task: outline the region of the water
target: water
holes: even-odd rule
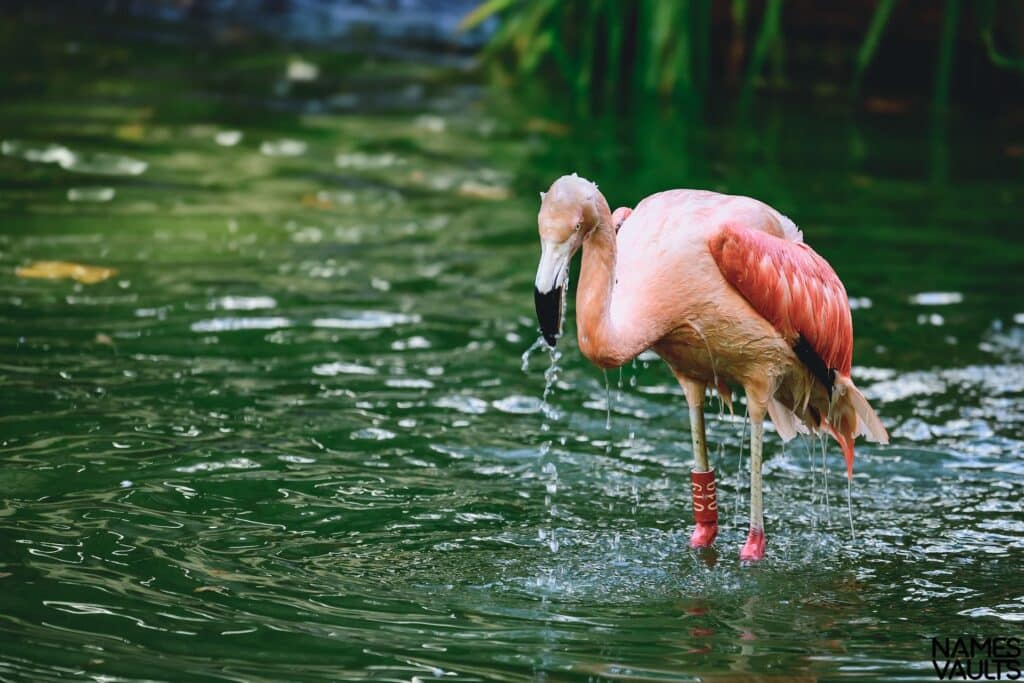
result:
[[[928,636],[1021,635],[1024,544],[1024,336],[1020,172],[999,122],[933,137],[919,121],[802,114],[804,105],[773,104],[748,127],[715,122],[681,133],[675,124],[581,122],[566,136],[540,112],[480,88],[471,76],[430,67],[303,52],[320,74],[312,83],[287,80],[294,51],[240,46],[193,50],[49,33],[40,44],[25,30],[4,43],[16,76],[4,81],[0,167],[0,481],[0,676],[12,680],[307,680],[744,679],[746,675],[934,681]],[[745,422],[707,405],[709,438],[726,511],[716,553],[690,553],[689,442],[682,393],[658,361],[630,364],[611,402],[606,379],[575,350],[572,304],[559,360],[538,351],[524,374],[521,356],[537,335],[532,308],[537,192],[559,172],[593,175],[616,205],[678,183],[753,194],[780,206],[836,266],[856,303],[856,377],[894,435],[892,447],[859,446],[850,510],[858,532],[827,518],[823,492],[843,486],[843,468],[816,464],[814,440],[784,449],[772,432],[766,438],[765,494],[769,560],[741,568],[737,555],[746,531],[746,473],[734,470]],[[68,261],[117,271],[94,284],[14,275],[34,261]]]

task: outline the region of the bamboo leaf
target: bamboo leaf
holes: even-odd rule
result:
[[[478,26],[489,18],[498,14],[514,4],[517,0],[487,0],[466,15],[460,22],[458,26],[458,31],[468,31]]]
[[[741,97],[740,109],[746,109],[748,105],[753,92],[754,82],[763,70],[765,59],[770,48],[780,35],[782,0],[768,0],[762,25],[755,43],[745,83]]]
[[[936,74],[936,83],[934,99],[935,112],[941,115],[947,111],[951,76],[959,11],[959,0],[946,0],[944,13],[942,34],[939,57]]]
[[[856,57],[854,82],[852,92],[854,96],[858,93],[864,76],[873,59],[879,43],[886,27],[897,0],[880,0],[873,15],[867,32]]]
[[[995,13],[996,4],[994,0],[983,0],[979,3],[978,12],[979,31],[982,42],[985,46],[987,54],[991,62],[999,68],[1019,70],[1024,70],[1024,57],[1012,58],[1000,53],[995,43],[994,33]]]

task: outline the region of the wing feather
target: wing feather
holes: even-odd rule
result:
[[[829,264],[805,243],[778,237],[759,231],[727,224],[709,240],[710,251],[725,279],[767,320],[793,345],[803,340],[824,363],[826,367],[849,377],[852,360],[852,320],[845,287]]]

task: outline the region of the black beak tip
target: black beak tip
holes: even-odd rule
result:
[[[535,308],[542,335],[545,341],[550,347],[554,348],[561,333],[562,299],[562,287],[556,287],[547,293],[542,293],[535,288]]]

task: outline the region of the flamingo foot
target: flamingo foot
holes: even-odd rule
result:
[[[690,543],[690,548],[697,549],[709,547],[714,541],[718,532],[718,525],[714,522],[698,522],[691,536]]]
[[[766,540],[763,529],[750,528],[746,542],[740,552],[740,559],[744,562],[751,562],[763,560],[765,556]]]

